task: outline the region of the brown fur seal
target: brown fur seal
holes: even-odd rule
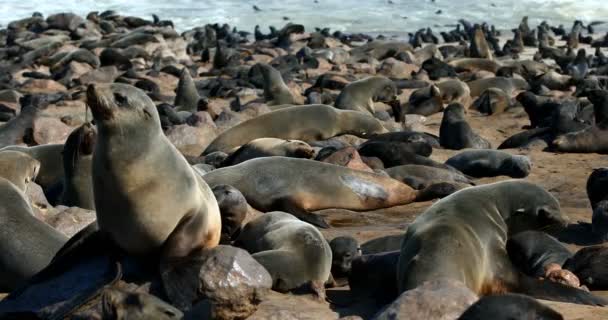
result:
[[[208,154],[215,151],[227,152],[258,138],[276,138],[301,140],[307,142],[328,139],[337,135],[348,134],[364,137],[374,134],[387,132],[380,122],[368,114],[347,110],[339,110],[330,106],[322,105],[305,105],[284,108],[265,114],[241,123],[227,130],[218,136],[206,149],[203,154]]]
[[[374,76],[352,82],[345,87],[344,88],[336,99],[335,107],[339,109],[367,112],[374,114],[374,101],[378,101],[387,102],[393,100],[397,93],[397,88],[393,81],[383,76]]]
[[[349,236],[343,236],[332,239],[329,243],[332,253],[332,265],[331,272],[334,279],[345,277],[350,273],[353,260],[361,255],[361,250],[357,241],[357,240]]]
[[[500,295],[490,296],[483,297],[467,309],[457,320],[485,320],[489,319],[498,320],[527,319],[544,320],[564,320],[563,316],[556,311],[532,298],[525,295],[515,294],[504,294]]]
[[[451,170],[421,165],[403,165],[386,169],[385,171],[393,178],[399,181],[401,181],[418,190],[424,189],[434,184],[441,182],[455,182],[472,185],[472,183],[468,178],[461,174]]]
[[[242,229],[243,223],[247,217],[248,209],[248,205],[242,193],[232,186],[226,185],[216,185],[212,190],[219,206],[222,224],[221,241],[224,244],[228,244],[232,242]]]
[[[555,225],[565,226],[568,220],[561,211],[559,203],[552,195],[537,185],[523,181],[505,181],[491,184],[463,189],[435,203],[416,219],[408,228],[402,244],[398,270],[398,283],[400,292],[412,289],[427,281],[443,278],[460,281],[480,296],[510,292],[524,293],[537,298],[594,305],[605,305],[606,301],[587,292],[553,282],[533,279],[520,273],[510,261],[505,247],[508,236],[522,231],[546,228]]]
[[[202,176],[211,187],[221,184],[228,184],[241,191],[251,206],[262,211],[280,210],[291,213],[303,220],[324,227],[329,226],[319,217],[309,212],[331,208],[340,208],[352,210],[368,210],[410,203],[416,198],[416,192],[408,186],[393,179],[378,174],[355,170],[331,164],[324,163],[312,160],[281,157],[268,157],[249,160],[235,166],[217,169]]]
[[[17,116],[1,126],[0,127],[0,148],[22,143],[27,130],[32,128],[34,120],[37,116],[39,112],[38,99],[29,95],[21,98],[20,102],[22,105],[20,113]]]
[[[598,168],[593,170],[586,183],[586,191],[593,211],[592,220],[592,229],[594,234],[602,241],[608,241],[608,168]]]
[[[273,289],[284,292],[310,284],[319,296],[324,296],[324,284],[329,279],[332,263],[332,252],[329,245],[321,233],[313,226],[294,217],[290,214],[282,212],[268,212],[246,224],[235,244],[247,250],[261,264],[269,271],[273,281]]]
[[[89,124],[84,124],[73,131],[66,140],[63,152],[64,172],[65,172],[64,185],[61,204],[70,207],[74,206],[91,210],[95,210],[93,194],[93,187],[91,171],[92,171],[92,160],[96,137],[95,129]]]
[[[268,64],[262,63],[258,63],[251,68],[258,68],[263,78],[264,97],[267,104],[272,105],[295,104],[296,102],[291,92],[285,83],[280,72]]]
[[[449,61],[448,64],[453,67],[458,71],[479,71],[481,70],[490,72],[495,73],[502,67],[497,61],[488,59],[476,58],[457,58]]]
[[[235,165],[248,160],[255,158],[273,156],[279,156],[311,159],[314,154],[314,149],[305,142],[297,140],[286,140],[274,138],[261,138],[250,141],[231,154],[222,162],[222,166],[226,166]]]
[[[448,159],[445,164],[453,167],[467,175],[478,178],[484,177],[507,176],[514,178],[524,178],[529,175],[533,164],[527,156],[519,155],[512,155],[506,152],[497,150],[491,150],[466,150]]]
[[[506,245],[507,251],[511,260],[516,267],[527,275],[534,277],[544,277],[546,268],[550,264],[555,264],[562,266],[568,259],[572,257],[572,253],[561,243],[553,237],[541,231],[523,231],[509,238]]]
[[[40,166],[40,162],[26,154],[18,151],[0,151],[0,176],[6,179],[12,183],[23,192],[25,192],[29,182],[33,181],[39,172]]]
[[[36,178],[36,183],[46,190],[58,184],[61,184],[64,175],[63,170],[62,152],[65,145],[62,144],[49,144],[31,147],[21,146],[10,146],[0,149],[0,151],[12,150],[25,153],[40,162],[40,169]]]
[[[493,59],[493,55],[488,44],[481,25],[476,25],[474,30],[473,37],[470,43],[470,56],[474,58],[480,58],[492,60]]]
[[[553,146],[556,151],[576,153],[599,153],[603,154],[608,153],[608,91],[604,90],[593,90],[587,93],[588,98],[593,104],[595,119],[595,125],[586,129],[559,136],[553,141]]]
[[[582,284],[593,290],[608,290],[608,274],[605,266],[608,262],[608,248],[604,245],[596,245],[587,247],[581,249],[565,262],[563,268],[572,271],[580,280]]]
[[[177,111],[181,111],[196,112],[198,108],[198,105],[200,98],[194,82],[187,68],[183,68],[181,72],[178,84],[176,90],[176,96],[174,102],[175,106],[177,107]]]
[[[93,158],[93,186],[97,220],[100,231],[109,235],[115,244],[131,254],[145,254],[157,252],[161,249],[163,258],[177,258],[186,256],[196,249],[214,247],[220,242],[221,220],[218,205],[209,187],[163,134],[155,105],[143,91],[129,85],[115,83],[108,85],[89,85],[87,92],[87,104],[91,109],[98,128],[98,135]]]
[[[507,95],[512,96],[516,91],[529,89],[529,85],[526,81],[522,79],[499,77],[495,77],[493,78],[488,78],[476,80],[467,83],[470,89],[470,93],[472,97],[476,97],[481,95],[484,91],[490,88],[497,88],[503,90]]]
[[[491,148],[491,143],[474,132],[470,126],[466,121],[464,107],[461,103],[453,103],[446,108],[444,112],[440,128],[440,143],[444,148],[458,150],[466,148],[485,149]]]
[[[2,250],[0,250],[0,292],[9,292],[14,290],[45,267],[68,239],[67,237],[33,216],[32,209],[24,193],[15,185],[8,180],[0,177],[0,243],[2,243]],[[29,175],[29,179],[33,179],[36,175]]]
[[[509,108],[512,104],[511,97],[506,94],[503,90],[496,88],[489,88],[483,92],[473,104],[471,108],[485,114],[489,115],[493,115],[502,113]]]
[[[443,105],[455,102],[466,104],[470,101],[470,90],[466,83],[459,80],[447,80],[415,91],[410,95],[409,100],[406,106],[406,112],[409,114],[417,114],[427,116],[443,111]]]

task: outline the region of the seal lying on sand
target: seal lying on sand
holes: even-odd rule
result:
[[[212,187],[221,184],[231,185],[243,193],[249,204],[256,209],[262,211],[280,210],[291,213],[303,220],[322,227],[328,226],[322,218],[309,212],[329,208],[340,208],[352,210],[369,210],[394,206],[413,202],[417,194],[412,188],[396,180],[378,174],[362,171],[354,170],[344,167],[312,160],[282,157],[268,157],[249,160],[240,164],[211,171],[203,176],[204,180]]]
[[[222,166],[226,166],[235,165],[248,160],[261,157],[275,156],[279,156],[310,159],[314,154],[314,149],[305,142],[297,140],[286,140],[274,138],[260,138],[251,141],[242,146],[231,154],[222,162]]]
[[[340,95],[336,98],[335,107],[339,109],[360,111],[375,114],[374,101],[380,101],[387,102],[394,99],[397,94],[397,89],[392,80],[382,76],[374,76],[350,83],[341,91]]]
[[[513,155],[503,151],[493,150],[487,150],[466,150],[448,159],[445,164],[455,168],[465,174],[477,178],[488,177],[492,177],[504,175],[514,178],[526,178],[530,173],[532,166],[530,159],[526,156],[520,155]]]
[[[218,136],[204,151],[204,155],[217,151],[228,152],[234,148],[238,147],[258,138],[277,138],[289,140],[293,139],[308,142],[328,139],[337,135],[348,134],[364,137],[374,134],[387,132],[380,122],[371,116],[360,112],[345,110],[339,110],[333,107],[324,105],[304,105],[284,108],[265,114],[241,123],[227,130]]]
[[[567,219],[560,210],[559,202],[549,193],[537,185],[522,181],[506,181],[497,183],[463,189],[435,203],[415,220],[408,228],[402,244],[398,267],[398,283],[400,292],[414,288],[427,281],[439,278],[446,278],[460,281],[480,296],[509,292],[524,293],[538,298],[575,303],[597,305],[605,305],[606,301],[587,292],[553,282],[533,279],[520,273],[510,261],[505,246],[508,236],[521,231],[545,228],[555,225],[566,225]]]

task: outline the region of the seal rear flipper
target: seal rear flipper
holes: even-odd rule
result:
[[[274,202],[273,207],[271,211],[277,210],[278,211],[283,211],[291,214],[301,220],[309,223],[320,228],[326,229],[331,227],[322,217],[314,213],[307,211],[297,204],[291,199],[287,198],[283,198]]]
[[[554,301],[564,302],[587,305],[602,306],[608,305],[608,300],[601,297],[596,296],[589,292],[562,284],[547,280],[538,280],[522,274],[520,274],[519,281],[519,285],[515,291],[519,293],[526,294],[538,299],[542,299]]]

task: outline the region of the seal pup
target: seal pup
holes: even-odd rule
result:
[[[568,259],[572,257],[572,253],[558,240],[544,232],[536,231],[524,231],[509,238],[506,245],[506,249],[513,264],[526,274],[533,277],[545,277],[547,267],[551,264],[556,264],[561,267]]]
[[[296,104],[296,101],[291,92],[285,83],[280,72],[268,64],[262,63],[258,63],[252,67],[252,71],[257,69],[262,74],[263,80],[264,97],[267,104],[270,105]]]
[[[440,143],[444,148],[458,150],[467,148],[484,149],[490,149],[492,144],[477,134],[476,134],[466,121],[464,107],[461,103],[454,103],[449,105],[444,111],[440,129]]]
[[[393,301],[398,297],[398,293],[396,273],[400,252],[398,251],[384,252],[373,254],[366,254],[358,256],[352,261],[352,265],[350,273],[348,277],[348,283],[352,293],[357,297],[370,297],[379,304],[384,305]]]
[[[301,140],[307,142],[325,140],[338,135],[351,134],[361,137],[366,137],[370,135],[387,132],[380,122],[370,115],[359,112],[347,110],[339,110],[333,107],[325,105],[303,105],[283,108],[259,116],[241,123],[225,131],[216,137],[204,151],[203,155],[218,151],[228,152],[234,148],[241,146],[257,138],[277,138],[289,140]],[[297,119],[296,123],[292,119]]]
[[[149,97],[142,91],[130,85],[116,83],[107,85],[89,85],[87,89],[87,101],[97,125],[98,134],[93,157],[92,177],[97,221],[100,231],[108,235],[113,242],[128,253],[142,255],[160,252],[162,258],[167,260],[184,257],[198,249],[215,247],[220,241],[221,221],[219,209],[212,191],[165,136],[162,131],[156,107]]]
[[[177,111],[187,111],[193,113],[197,111],[200,98],[194,82],[187,68],[183,68],[180,75],[178,84],[176,90],[176,96],[173,104],[177,107]]]
[[[507,95],[512,96],[516,91],[529,89],[529,84],[525,80],[516,78],[494,77],[492,78],[486,78],[472,81],[466,83],[469,87],[471,96],[474,97],[480,96],[485,90],[492,88],[497,88],[505,92]]]
[[[604,90],[592,90],[586,93],[587,97],[593,104],[595,119],[595,125],[583,130],[569,133],[556,137],[552,144],[554,149],[561,152],[580,153],[599,153],[603,154],[608,153],[608,123],[608,91]]]
[[[493,115],[502,113],[506,110],[512,106],[511,98],[502,90],[497,88],[489,88],[482,93],[473,103],[471,108],[485,114],[489,115]]]
[[[68,239],[66,236],[34,217],[30,204],[22,190],[5,178],[0,177],[0,243],[2,243],[2,250],[0,250],[0,292],[10,292],[16,289],[26,281],[47,266],[55,255]],[[31,173],[28,179],[32,179],[36,176]]]
[[[324,284],[329,279],[332,263],[332,251],[328,243],[318,229],[313,226],[294,217],[290,214],[276,211],[266,213],[248,223],[244,227],[235,244],[251,253],[253,257],[269,271],[273,281],[273,289],[282,292],[293,290],[308,285],[319,297],[324,298]]]
[[[28,183],[34,180],[40,169],[40,162],[26,154],[18,151],[6,151],[0,150],[0,176],[6,179],[15,185],[21,192],[26,192]]]
[[[311,159],[314,154],[314,150],[308,143],[298,140],[286,140],[274,138],[260,138],[251,141],[242,146],[231,154],[222,162],[222,166],[228,166],[235,165],[248,160],[255,158],[273,156],[278,156]]]
[[[608,241],[608,168],[595,168],[588,178],[586,185],[586,190],[593,211],[592,218],[592,231],[600,241]]]
[[[310,212],[318,210],[333,208],[341,208],[351,210],[368,210],[382,208],[411,203],[415,199],[417,192],[408,186],[394,179],[370,172],[355,170],[340,166],[306,159],[279,157],[267,157],[249,160],[234,166],[217,169],[202,176],[208,184],[213,187],[220,184],[228,184],[239,190],[245,197],[250,205],[256,209],[264,212],[268,211],[279,210],[290,213],[303,220],[321,227],[328,227],[327,223],[320,217]]]
[[[332,262],[331,273],[334,279],[346,277],[350,274],[353,260],[361,255],[361,250],[357,241],[357,240],[349,236],[343,236],[332,239],[329,243],[332,253]]]
[[[401,181],[418,190],[424,189],[434,184],[441,182],[454,182],[472,185],[473,183],[470,179],[459,173],[451,170],[421,165],[403,165],[401,166],[392,167],[385,170],[391,177],[399,181]]]
[[[563,268],[572,272],[580,279],[582,285],[584,285],[591,290],[604,290],[608,289],[608,274],[605,267],[608,262],[608,251],[605,245],[595,245],[580,249],[569,259],[564,263]]]
[[[436,113],[443,111],[443,107],[444,103],[440,90],[437,85],[432,85],[427,87],[419,89],[415,91],[411,94],[407,103],[404,107],[407,114],[416,114],[424,116],[429,116]]]
[[[416,164],[439,168],[450,169],[450,167],[429,158],[428,157],[433,149],[424,142],[419,142],[409,143],[385,141],[371,141],[363,144],[358,151],[362,156],[369,157],[376,157],[381,160],[385,168],[387,168],[410,164]]]
[[[488,319],[499,320],[524,319],[547,320],[564,320],[562,315],[549,307],[542,304],[535,299],[522,294],[503,294],[483,297],[468,308],[457,320],[484,320]]]
[[[556,226],[566,226],[568,219],[561,211],[558,200],[539,186],[525,181],[504,181],[491,184],[463,189],[435,203],[423,213],[408,227],[401,248],[397,276],[400,293],[414,288],[426,281],[442,278],[460,281],[477,294],[482,296],[509,292],[521,293],[543,299],[593,305],[606,305],[606,301],[587,292],[553,282],[533,279],[519,272],[509,259],[506,249],[506,243],[508,236],[527,230],[535,230]]]
[[[243,227],[243,223],[247,217],[248,209],[248,205],[242,193],[232,186],[226,185],[218,185],[212,188],[213,193],[218,203],[220,211],[222,224],[221,237],[221,244],[230,244],[238,235]]]
[[[465,174],[477,178],[488,177],[492,177],[504,175],[513,178],[526,178],[530,173],[532,166],[530,159],[526,156],[520,155],[512,155],[506,152],[497,150],[488,150],[466,150],[448,159],[445,164],[455,168]]]
[[[91,210],[95,210],[93,195],[92,170],[92,161],[96,138],[96,134],[95,130],[91,124],[87,123],[80,126],[71,133],[66,140],[63,152],[64,174],[64,185],[61,204],[69,207],[73,206]]]
[[[352,82],[344,87],[336,99],[334,106],[339,109],[352,110],[371,113],[373,115],[375,112],[374,101],[378,101],[387,102],[394,99],[397,94],[397,87],[393,81],[383,76],[374,76]]]

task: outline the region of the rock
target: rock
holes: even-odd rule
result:
[[[21,88],[21,91],[29,93],[52,93],[63,92],[67,91],[67,88],[57,81],[45,79],[28,79]]]
[[[34,120],[33,127],[33,137],[35,142],[40,145],[58,143],[64,143],[70,133],[74,129],[61,122],[58,118],[43,117],[39,117]]]
[[[463,284],[459,282],[451,280],[432,280],[424,283],[416,288],[403,293],[392,303],[374,317],[375,320],[414,319],[456,320],[469,306],[478,300],[478,297],[468,288]]]
[[[96,221],[96,215],[95,211],[74,207],[57,206],[54,212],[46,217],[45,222],[69,237],[71,237],[94,221]]]
[[[143,292],[134,292],[120,288],[106,288],[102,293],[102,319],[129,320],[135,320],[156,319],[160,320],[183,319],[183,313],[179,310],[154,296]]]
[[[374,172],[369,166],[364,163],[355,147],[350,146],[336,151],[326,158],[321,161],[323,162],[330,163],[346,167],[351,169],[365,171],[370,172]]]
[[[263,296],[267,294],[272,285],[272,280],[268,272],[246,251],[235,247],[221,245],[211,249],[202,251],[198,254],[170,264],[161,266],[161,276],[167,296],[173,305],[184,311],[193,310],[193,305],[199,302],[209,305],[197,306],[197,310],[207,310],[212,319],[244,319],[255,312]]]
[[[73,13],[60,13],[49,16],[46,21],[50,28],[63,30],[70,31],[75,31],[79,26],[84,25],[85,22],[83,18]]]
[[[418,71],[419,67],[414,64],[409,64],[398,60],[394,58],[389,58],[384,60],[379,69],[378,72],[379,73],[386,76],[390,78],[410,78],[412,71]]]
[[[199,156],[205,149],[215,138],[217,134],[214,126],[209,125],[201,126],[177,125],[168,129],[166,133],[167,138],[171,141],[178,150],[185,155],[195,157]]]

